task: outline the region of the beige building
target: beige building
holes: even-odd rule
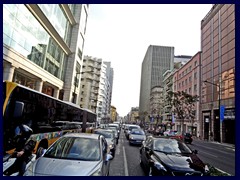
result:
[[[154,124],[158,122],[159,123],[163,122],[159,120],[162,120],[163,112],[163,87],[161,86],[156,86],[151,89],[150,98],[150,107],[149,112],[151,112],[151,116],[154,118],[154,122],[153,122]]]
[[[132,107],[130,112],[129,115],[129,119],[130,123],[140,123],[139,116],[139,108],[137,107]]]
[[[117,121],[117,114],[116,107],[112,106],[111,107],[111,114],[110,112],[111,116],[111,121],[113,122]]]

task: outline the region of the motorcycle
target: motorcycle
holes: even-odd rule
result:
[[[13,155],[9,154],[4,155],[3,160],[3,176],[7,176],[6,173],[9,168],[13,165],[16,159],[16,156],[13,154],[15,153],[11,154]],[[26,169],[36,160],[36,156],[37,155],[33,154],[28,158],[27,162]],[[18,176],[19,173],[17,169],[9,176]]]

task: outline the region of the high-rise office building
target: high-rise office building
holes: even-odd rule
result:
[[[3,80],[13,81],[62,100],[73,102],[78,104],[79,81],[81,77],[81,70],[86,28],[88,13],[88,4],[3,4]]]
[[[150,116],[151,112],[150,107],[150,103],[151,89],[154,87],[158,86],[162,86],[164,72],[168,70],[173,68],[174,62],[174,47],[158,46],[150,45],[148,48],[143,61],[142,63],[141,78],[140,92],[139,109],[140,116],[147,112]]]

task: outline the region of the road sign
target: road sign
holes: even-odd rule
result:
[[[221,105],[220,108],[220,122],[223,122],[224,118],[225,108],[225,106]]]

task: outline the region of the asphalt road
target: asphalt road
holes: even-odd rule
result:
[[[144,172],[139,163],[140,160],[139,151],[140,146],[137,146],[129,145],[129,143],[125,136],[125,135],[122,129],[119,140],[119,142],[117,146],[116,153],[114,158],[111,162],[110,167],[111,165],[109,176],[145,176]]]
[[[219,170],[234,176],[235,174],[235,146],[213,142],[207,141],[198,140],[194,140],[190,146],[194,151],[194,149],[198,150],[198,155],[203,162],[209,164],[213,166]],[[140,158],[139,155],[139,150],[140,146],[130,146],[128,141],[125,136],[125,135],[122,129],[118,143],[115,158],[111,160],[110,171],[109,176],[146,176],[142,168],[139,163]]]
[[[194,140],[192,144],[193,145],[188,145],[193,149],[199,150],[198,151],[198,156],[205,162],[203,163],[208,163],[221,171],[222,171],[229,174],[234,176],[235,174],[235,146],[228,144],[221,144],[217,142],[207,141],[198,140]]]

